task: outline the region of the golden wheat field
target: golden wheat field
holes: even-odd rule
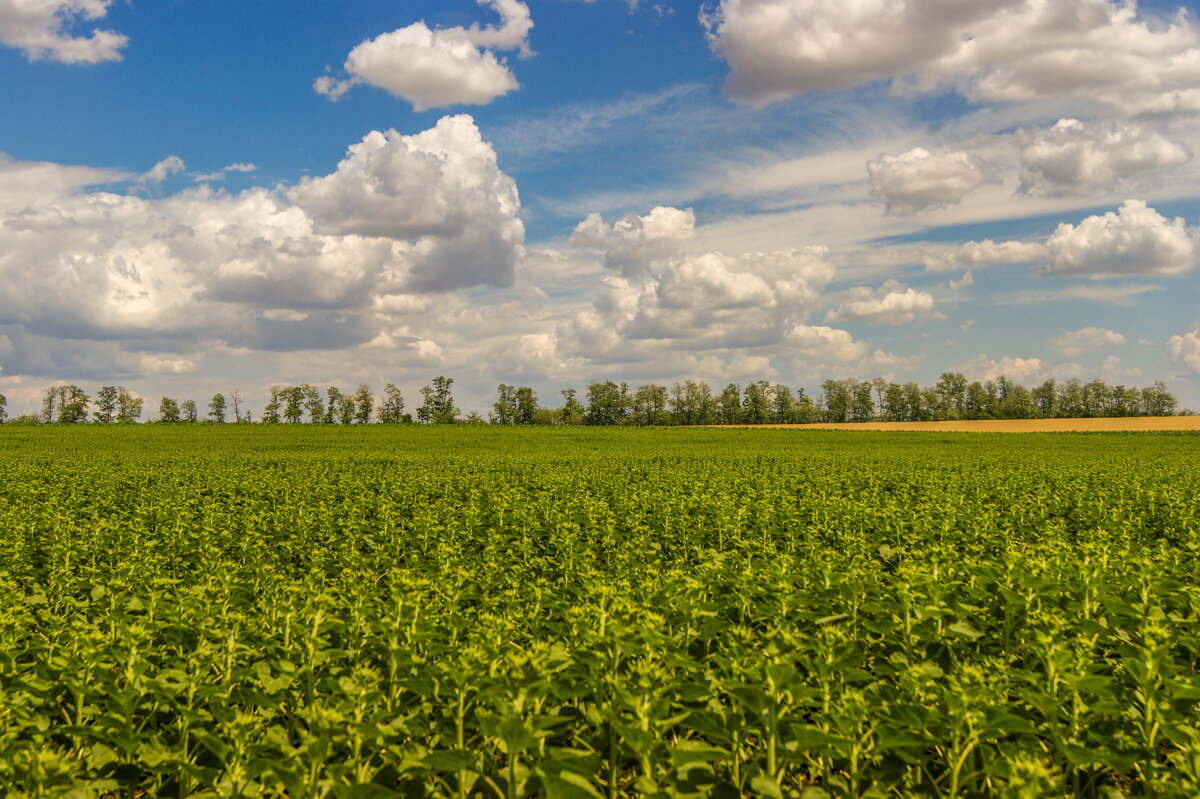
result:
[[[759,425],[755,427],[778,428],[884,431],[970,432],[989,433],[1089,432],[1166,431],[1200,431],[1200,415],[1196,416],[1040,419],[931,421],[927,422],[880,422]]]

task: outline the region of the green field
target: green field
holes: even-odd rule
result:
[[[1074,435],[887,434],[778,430],[159,427],[0,429],[0,790],[13,795],[551,796],[1009,796],[1200,796],[1200,435]]]

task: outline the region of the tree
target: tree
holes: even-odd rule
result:
[[[401,392],[393,383],[387,383],[383,391],[383,398],[378,410],[379,421],[384,424],[402,424],[405,420],[404,409],[405,405]]]
[[[327,393],[326,414],[325,421],[328,425],[338,422],[338,411],[341,403],[342,395],[339,389],[333,386],[329,386],[326,391]]]
[[[0,423],[6,422],[7,418],[7,399],[4,395],[0,394]]]
[[[887,386],[884,393],[884,399],[881,405],[884,420],[889,421],[908,421],[903,387],[891,381]]]
[[[584,424],[598,426],[608,426],[620,424],[625,414],[624,400],[621,389],[614,381],[590,382],[587,391],[587,405],[584,414]]]
[[[180,413],[181,421],[188,423],[193,423],[197,422],[198,416],[198,411],[197,406],[194,400],[189,399],[184,401],[180,405]]]
[[[682,384],[676,382],[671,391],[668,405],[673,423],[683,425],[704,425],[713,424],[717,418],[717,402],[708,383],[689,380]]]
[[[374,397],[368,385],[361,383],[355,393],[354,399],[355,403],[355,411],[354,418],[357,423],[363,425],[370,423],[374,409]]]
[[[437,376],[426,386],[421,389],[423,403],[418,409],[418,419],[423,422],[433,424],[451,424],[457,421],[457,417],[460,412],[454,405],[452,394],[453,379],[442,376]]]
[[[580,425],[584,423],[584,406],[578,401],[576,389],[568,388],[559,392],[564,399],[564,404],[560,412],[560,422],[564,425]]]
[[[301,387],[303,395],[303,403],[308,416],[309,423],[318,424],[324,423],[325,418],[321,394],[319,389],[309,384],[305,384]]]
[[[280,423],[280,412],[282,407],[281,400],[282,389],[276,385],[272,385],[269,389],[269,402],[264,408],[261,422],[264,424],[276,424]]]
[[[339,424],[344,425],[351,425],[357,414],[356,402],[353,396],[349,394],[339,394],[338,398],[337,419]]]
[[[924,402],[921,390],[917,383],[910,381],[902,385],[904,416],[904,421],[922,421],[927,419],[924,407]]]
[[[769,392],[769,385],[765,379],[748,384],[743,394],[742,409],[742,421],[746,424],[758,425],[768,423],[771,418],[771,406]]]
[[[1050,378],[1031,391],[1031,397],[1038,414],[1039,418],[1057,418],[1058,414],[1058,395],[1056,389],[1056,382],[1055,378]]]
[[[994,414],[994,404],[993,399],[981,382],[977,380],[967,386],[965,407],[967,419],[975,420],[990,419]]]
[[[852,403],[852,396],[845,382],[841,381],[825,380],[822,384],[827,422],[842,423],[849,421]]]
[[[1168,391],[1167,387],[1162,381],[1155,381],[1152,386],[1143,390],[1143,403],[1146,414],[1152,416],[1168,416],[1174,414],[1178,406],[1178,399]]]
[[[788,387],[781,385],[775,385],[772,390],[771,415],[771,422],[777,424],[789,424],[795,422],[795,398]]]
[[[128,424],[136,423],[141,415],[144,401],[142,397],[129,391],[123,386],[117,386],[117,423]]]
[[[738,424],[741,420],[741,387],[735,383],[729,383],[717,398],[718,418],[721,424]]]
[[[212,398],[208,406],[209,410],[208,415],[213,422],[218,423],[225,423],[226,399],[221,393],[217,393]]]
[[[504,425],[511,425],[515,423],[517,412],[515,388],[510,385],[502,383],[497,386],[497,400],[494,404],[490,419],[493,424]]]
[[[116,412],[118,392],[116,386],[104,386],[98,390],[96,402],[96,409],[93,415],[94,422],[104,424],[113,423],[116,419]]]
[[[665,425],[670,423],[670,416],[667,411],[668,397],[668,392],[665,386],[653,384],[648,384],[640,387],[635,391],[631,399],[631,406],[629,416],[630,423],[641,426]]]
[[[873,383],[863,382],[854,381],[851,392],[851,419],[856,422],[864,422],[871,421],[875,414],[875,407],[872,397]]]
[[[239,390],[235,388],[230,394],[229,402],[232,406],[235,417],[235,421],[239,423],[243,421],[240,411],[241,396]]]
[[[516,418],[517,424],[526,425],[534,424],[539,408],[536,394],[532,387],[517,387],[515,398],[516,404]]]
[[[944,372],[934,388],[938,399],[938,409],[937,418],[942,419],[955,420],[964,418],[966,410],[966,392],[968,381],[963,374],[956,372]]]
[[[43,395],[43,404],[40,418],[43,423],[52,423],[73,424],[87,422],[89,399],[87,395],[78,385],[60,385],[47,388]]]
[[[180,419],[178,402],[175,399],[164,396],[160,399],[159,416],[159,421],[165,423],[178,423]]]
[[[305,397],[303,386],[291,386],[281,390],[280,394],[283,400],[283,419],[290,424],[296,424],[300,422],[303,416],[303,405]]]

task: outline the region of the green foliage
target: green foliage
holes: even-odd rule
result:
[[[714,797],[1200,796],[1200,482],[1196,435],[980,435],[558,428],[170,426],[2,428],[0,468],[0,792],[14,796]]]

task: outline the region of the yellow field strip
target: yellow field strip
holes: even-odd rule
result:
[[[753,425],[758,428],[881,431],[972,432],[1007,433],[1064,432],[1182,431],[1200,431],[1200,415],[1196,416],[1040,419],[1022,420],[978,420],[911,422],[884,422]],[[749,425],[726,425],[726,427],[752,427]]]

